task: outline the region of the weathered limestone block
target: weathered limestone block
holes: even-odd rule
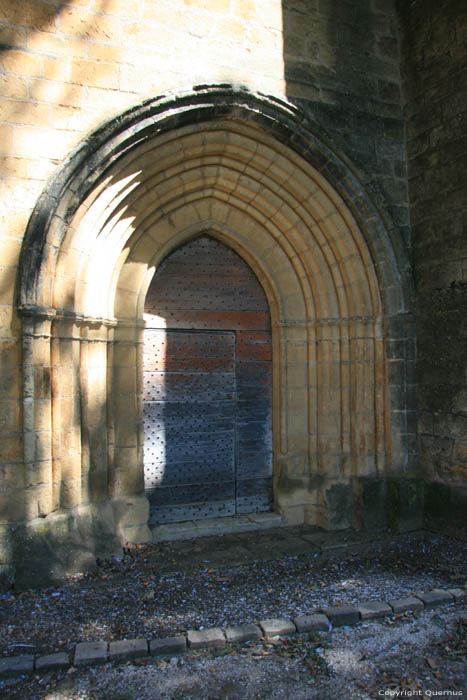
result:
[[[122,544],[129,542],[136,543],[151,542],[151,532],[147,524],[149,516],[149,502],[145,495],[138,496],[130,495],[114,501],[112,503],[115,520],[116,532]]]
[[[258,639],[262,636],[262,631],[256,624],[246,624],[233,627],[226,627],[225,632],[226,638],[229,643],[238,643]]]
[[[217,647],[225,645],[226,639],[223,631],[219,628],[211,628],[204,630],[189,630],[187,633],[187,638],[188,646],[194,649]]]
[[[440,606],[453,601],[454,598],[452,594],[447,591],[439,589],[434,589],[427,592],[421,592],[416,594],[416,597],[423,601],[425,608],[432,608]]]
[[[424,604],[420,599],[413,597],[400,598],[402,599],[392,600],[388,601],[388,603],[392,608],[394,613],[398,614],[409,611],[422,611],[424,608]]]
[[[4,526],[0,526],[0,564],[5,565],[12,561],[13,547],[10,527]]]
[[[360,618],[359,611],[356,606],[342,604],[342,605],[331,606],[327,608],[323,608],[321,611],[331,622],[334,627],[340,626],[351,625],[358,623]]]
[[[377,601],[369,601],[360,603],[357,605],[361,620],[366,620],[378,618],[392,615],[392,608],[387,604],[383,602]]]
[[[327,509],[327,514],[328,520],[327,527],[332,530],[343,529],[347,528],[351,525],[352,517],[352,490],[350,484],[338,483],[330,484],[325,493],[325,498]]]
[[[149,654],[152,656],[182,654],[186,651],[187,643],[186,635],[179,635],[175,637],[149,640]]]
[[[109,643],[109,659],[111,660],[124,661],[145,656],[148,655],[148,643],[146,639],[140,639],[121,640]]]
[[[97,503],[79,506],[72,511],[76,524],[76,536],[85,541],[96,555],[102,558],[115,554],[120,553],[121,549],[119,544],[118,539],[115,535],[115,527],[114,512],[111,503],[105,501]]]
[[[268,619],[262,620],[258,623],[263,631],[265,637],[270,637],[278,635],[288,635],[296,633],[296,627],[292,621],[284,618],[278,618],[276,619]]]
[[[95,642],[86,642],[78,643],[75,648],[74,661],[74,666],[102,664],[107,661],[108,651],[108,643],[104,641],[97,641]]]
[[[38,518],[23,525],[16,531],[12,562],[16,567],[16,584],[19,588],[42,585],[62,580],[66,573],[90,570],[95,565],[96,557],[104,558],[121,553],[121,545],[114,532],[113,510],[110,504],[103,503],[80,506],[71,511],[56,511],[44,518]]]
[[[306,615],[295,618],[293,621],[299,633],[321,631],[329,631],[330,623],[327,617],[323,614],[314,614],[310,615]]]
[[[32,672],[34,664],[34,655],[18,655],[20,656],[8,657],[0,659],[0,677],[12,677]]]
[[[13,585],[15,578],[15,567],[10,564],[0,564],[0,591],[4,590],[8,590]]]
[[[36,671],[48,671],[66,668],[66,667],[70,665],[70,659],[68,654],[64,652],[58,652],[43,656],[36,659],[35,664]]]

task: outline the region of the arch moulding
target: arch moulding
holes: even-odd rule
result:
[[[32,215],[25,238],[18,275],[17,302],[23,323],[25,464],[32,486],[27,491],[26,518],[85,517],[112,537],[132,541],[149,540],[148,505],[143,492],[142,375],[141,354],[145,295],[157,266],[172,250],[197,235],[207,233],[233,248],[251,266],[266,292],[271,312],[273,344],[274,505],[289,523],[312,522],[329,528],[368,524],[364,505],[368,492],[384,499],[388,480],[407,474],[410,466],[410,379],[407,368],[410,319],[408,265],[402,245],[366,192],[352,167],[336,154],[297,108],[277,99],[215,87],[150,101],[123,114],[93,133],[71,156],[45,190]]]

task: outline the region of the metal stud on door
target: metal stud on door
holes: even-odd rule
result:
[[[143,395],[145,447],[144,452],[145,488],[151,504],[150,524],[269,510],[272,500],[272,366],[270,316],[265,294],[251,269],[235,252],[208,236],[201,236],[173,252],[161,265],[148,291],[145,308],[144,373]]]
[[[146,331],[143,396],[145,444],[144,448],[145,486],[151,505],[151,524],[235,514],[235,414],[236,398],[235,375],[235,333],[213,332],[148,330]]]

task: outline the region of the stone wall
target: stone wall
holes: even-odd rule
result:
[[[462,0],[420,0],[410,3],[400,2],[400,13],[404,28],[403,63],[409,162],[409,179],[413,236],[413,250],[417,299],[419,444],[421,465],[426,479],[426,521],[429,526],[447,528],[454,532],[465,531],[467,504],[467,245],[466,216],[467,95],[465,87],[467,48],[467,7]]]
[[[331,243],[322,255],[336,255],[330,269],[346,279],[337,286],[348,307],[354,306],[353,285],[370,285],[375,306],[362,304],[357,318],[339,318],[351,340],[336,340],[333,327],[314,329],[321,344],[313,370],[323,379],[309,412],[322,416],[305,426],[301,407],[290,426],[294,444],[305,444],[298,470],[307,459],[334,460],[328,496],[301,475],[302,504],[283,468],[282,479],[291,489],[297,522],[305,517],[310,491],[315,490],[312,512],[322,510],[322,524],[381,526],[394,523],[385,513],[405,512],[400,522],[413,526],[413,503],[420,503],[415,458],[415,414],[409,398],[414,388],[414,333],[410,312],[410,273],[406,251],[409,242],[404,130],[400,92],[398,25],[393,0],[68,0],[24,0],[19,4],[0,0],[0,156],[0,563],[7,578],[15,575],[9,563],[20,539],[11,533],[28,521],[41,539],[52,513],[60,541],[90,541],[87,551],[96,554],[104,532],[116,534],[119,521],[126,532],[144,532],[147,505],[137,500],[135,472],[129,473],[128,463],[139,464],[135,445],[118,444],[119,432],[103,434],[113,408],[105,402],[109,349],[113,336],[111,312],[102,327],[82,315],[54,317],[55,309],[77,310],[68,294],[76,279],[95,263],[84,261],[86,230],[81,220],[76,223],[79,242],[60,251],[58,285],[42,274],[38,298],[48,299],[54,313],[20,319],[17,314],[18,262],[29,218],[45,187],[51,210],[66,172],[68,178],[86,149],[91,157],[101,137],[85,142],[85,137],[126,109],[163,95],[202,85],[228,84],[248,102],[248,94],[272,95],[261,128],[265,134],[273,120],[271,104],[288,99],[300,107],[309,120],[306,127],[318,140],[303,147],[297,135],[289,138],[294,150],[323,175],[314,192],[316,204],[294,184],[314,180],[279,142],[288,140],[275,123],[274,141],[248,132],[247,124],[256,126],[259,101],[242,113],[241,100],[223,112],[220,96],[213,109],[219,118],[239,121],[225,142],[207,129],[206,148],[247,166],[269,178],[278,152],[286,165],[271,176],[275,189],[264,195],[269,215],[264,220],[295,231],[297,207],[317,207],[303,229],[322,228]],[[346,341],[355,346],[354,360],[362,372],[364,389],[357,390],[359,376],[352,375],[356,404],[345,394],[328,394],[324,387],[340,381]],[[322,286],[319,243],[314,251],[301,241],[297,256],[310,261]],[[275,209],[275,191],[283,195],[290,180],[296,209]],[[119,216],[118,199],[132,189],[119,171],[112,205]],[[90,506],[91,501],[105,502],[111,490],[123,497],[112,510]],[[367,406],[378,406],[377,427],[368,428]],[[356,220],[366,221],[365,243],[351,230]],[[75,566],[67,561],[81,557],[79,548],[56,564],[61,570]],[[341,455],[346,450],[355,456],[346,464],[346,484],[342,484]],[[253,174],[245,189],[248,203],[257,197]],[[231,168],[225,182],[237,193],[236,168]],[[203,155],[193,120],[193,152]],[[105,219],[105,198],[97,196],[99,216]],[[332,306],[330,290],[323,289],[323,308]],[[378,318],[369,332],[365,307]],[[349,446],[348,423],[360,438]],[[36,232],[49,226],[46,217],[34,223]],[[115,346],[114,364],[128,364]],[[50,256],[59,249],[50,229]],[[328,404],[326,395],[342,402],[343,409]],[[370,199],[351,188],[357,180]],[[122,462],[109,477],[111,460]],[[384,391],[369,390],[379,378]],[[85,184],[80,180],[84,220]],[[30,245],[40,257],[42,241]],[[263,248],[261,255],[276,255],[273,248]],[[130,371],[137,365],[134,346]],[[188,173],[179,189],[190,186]],[[293,352],[303,353],[301,338]],[[304,286],[317,284],[309,275]],[[49,553],[56,544],[46,538]],[[296,330],[284,329],[291,339]],[[314,340],[306,351],[314,354]],[[48,207],[37,207],[41,217]]]
[[[380,207],[390,227],[397,231],[394,245],[402,260],[411,244],[410,220],[407,173],[406,137],[401,88],[400,23],[395,2],[390,0],[283,0],[284,70],[287,97],[305,111],[323,131],[339,153],[345,154]],[[407,450],[407,460],[403,470],[408,480],[399,487],[387,479],[379,480],[370,479],[360,486],[364,520],[368,526],[391,524],[391,512],[398,523],[401,519],[411,528],[418,519],[410,517],[421,507],[422,497],[419,486],[420,469],[416,459],[417,447],[415,400],[407,398],[413,395],[416,382],[415,365],[416,348],[414,318],[408,314],[392,322],[387,329],[390,381],[399,391],[392,399],[392,408],[398,414]],[[335,509],[336,523],[349,505],[349,500],[340,487],[330,498],[337,499]]]
[[[20,3],[0,0],[0,160],[0,568],[9,582],[14,573],[9,561],[22,559],[19,532],[22,522],[36,523],[32,547],[37,550],[48,528],[43,521],[47,514],[58,511],[52,530],[57,531],[59,541],[85,542],[89,549],[103,540],[102,533],[114,529],[112,512],[105,512],[94,538],[89,513],[76,512],[72,524],[66,510],[89,500],[89,491],[102,500],[109,489],[105,466],[94,451],[93,464],[82,455],[89,449],[87,430],[81,431],[79,393],[87,391],[72,367],[76,359],[76,337],[87,331],[90,340],[81,348],[89,357],[88,385],[105,367],[105,343],[100,343],[98,330],[81,331],[78,325],[64,322],[59,333],[69,340],[49,353],[51,319],[46,319],[24,335],[25,348],[21,343],[21,322],[15,310],[15,282],[22,240],[32,210],[49,178],[81,140],[105,120],[146,99],[202,83],[228,82],[283,95],[282,41],[280,0],[95,0],[25,0]],[[106,409],[98,397],[85,411],[84,420],[99,428]],[[46,539],[44,558],[53,569],[50,556],[58,540]],[[56,416],[53,428],[51,412],[45,399],[52,389]],[[33,348],[33,357],[24,378],[22,365]],[[46,448],[42,438],[54,431],[53,444]],[[107,455],[108,443],[100,440],[100,457]],[[69,568],[67,553],[58,564],[58,568]],[[48,466],[52,451],[55,457],[53,473]],[[141,519],[148,516],[143,507]]]
[[[394,223],[403,234],[405,242],[409,244],[409,220],[404,126],[401,97],[399,22],[393,0],[315,0],[308,2],[297,0],[284,0],[283,20],[284,38],[284,64],[287,97],[299,105],[324,129],[340,151],[348,156],[353,165],[360,168],[366,185],[388,212]]]

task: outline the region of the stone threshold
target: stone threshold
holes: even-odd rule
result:
[[[93,666],[110,662],[123,663],[144,658],[182,655],[187,651],[222,647],[226,645],[276,637],[319,632],[330,633],[334,627],[354,625],[364,621],[386,618],[405,612],[420,612],[440,606],[451,605],[467,598],[467,587],[445,590],[437,589],[426,592],[418,592],[410,597],[385,602],[365,601],[352,605],[343,604],[322,608],[310,614],[291,619],[283,618],[266,619],[258,622],[229,627],[194,630],[170,638],[154,639],[130,639],[115,641],[78,642],[71,653],[59,652],[46,655],[20,655],[0,658],[0,677],[7,678],[56,670],[65,670],[71,666],[78,667]]]
[[[214,535],[231,534],[237,534],[249,531],[255,531],[275,528],[282,526],[282,519],[280,514],[273,512],[261,512],[235,516],[207,518],[199,520],[179,522],[150,526],[152,533],[152,543],[184,540]]]

